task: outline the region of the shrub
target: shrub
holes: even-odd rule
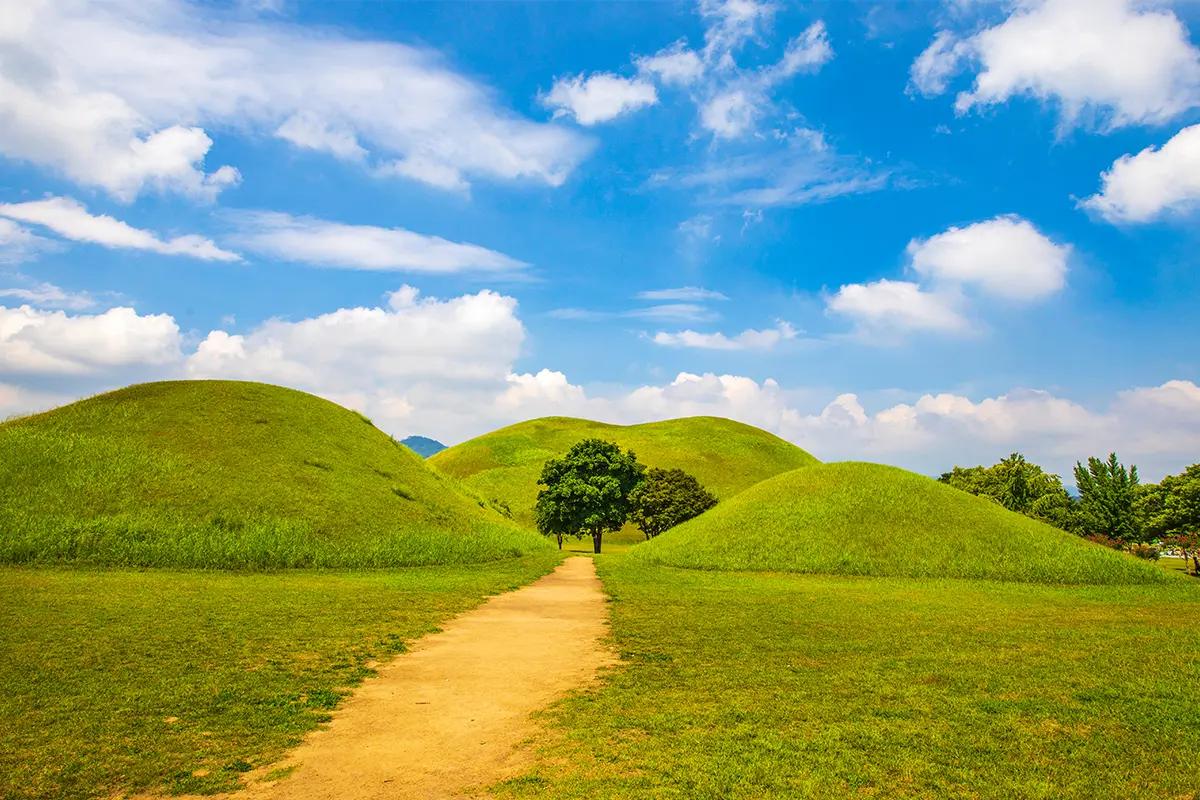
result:
[[[1136,543],[1128,548],[1128,552],[1137,557],[1148,560],[1155,561],[1159,559],[1161,554],[1159,547],[1148,543]]]

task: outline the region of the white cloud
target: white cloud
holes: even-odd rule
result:
[[[827,309],[852,319],[861,328],[874,330],[959,332],[965,330],[970,326],[958,310],[959,299],[955,294],[929,292],[912,282],[882,279],[871,283],[843,285],[827,302]]]
[[[561,308],[550,311],[549,316],[557,319],[587,321],[599,321],[624,318],[644,319],[664,321],[668,320],[679,321],[707,321],[715,319],[717,315],[705,306],[697,303],[673,302],[620,311],[606,311],[578,308]]]
[[[780,61],[765,68],[762,72],[762,80],[771,85],[799,74],[816,72],[835,56],[824,23],[818,20],[812,24],[800,35],[790,40]]]
[[[762,330],[748,329],[731,337],[723,333],[705,333],[688,330],[673,332],[658,332],[652,338],[653,343],[664,346],[727,351],[750,350],[768,350],[785,341],[795,339],[798,334],[794,327],[785,321],[779,321],[776,327]]]
[[[1102,187],[1100,192],[1082,202],[1083,206],[1098,213],[1112,223],[1137,223],[1148,222],[1171,213],[1184,213],[1192,210],[1200,200],[1200,125],[1194,125],[1183,129],[1159,148],[1148,147],[1135,155],[1123,155],[1101,176]]]
[[[1154,480],[1194,462],[1200,447],[1200,387],[1189,381],[1169,381],[1157,386],[1121,391],[1091,407],[1046,391],[1018,390],[976,400],[960,394],[924,394],[911,402],[886,405],[871,413],[855,393],[842,393],[812,414],[798,407],[797,395],[813,395],[812,389],[786,389],[770,378],[760,382],[744,376],[680,373],[670,384],[642,386],[626,394],[609,399],[611,419],[628,423],[695,415],[723,416],[762,427],[794,442],[826,461],[851,459],[890,463],[935,476],[955,465],[990,464],[1016,450],[1070,480],[1074,461],[1116,450],[1126,463],[1137,462],[1145,479]]]
[[[665,301],[685,301],[728,300],[727,296],[720,292],[701,287],[686,286],[682,287],[637,292],[636,298],[644,300]]]
[[[930,96],[942,94],[947,88],[950,79],[958,73],[964,60],[968,56],[969,46],[949,31],[939,31],[930,45],[919,55],[910,68],[910,79],[908,91]]]
[[[704,63],[696,52],[688,48],[685,40],[679,40],[670,46],[659,51],[655,55],[636,58],[635,63],[640,73],[651,76],[665,85],[672,86],[687,86],[693,84],[703,75],[705,68]]]
[[[0,288],[0,299],[12,298],[22,303],[37,307],[73,310],[81,310],[93,307],[98,303],[89,292],[68,292],[55,285],[45,282],[20,287]]]
[[[386,307],[345,308],[299,321],[268,320],[244,335],[212,330],[185,363],[189,376],[247,379],[277,382],[312,392],[377,417],[386,430],[407,431],[409,417],[420,417],[434,435],[449,435],[448,430],[476,430],[490,421],[485,408],[505,386],[525,334],[513,299],[488,290],[449,299],[421,298],[415,288],[403,287],[389,296]]]
[[[1061,290],[1064,284],[1071,247],[1055,243],[1043,235],[1029,222],[1012,214],[960,227],[952,227],[928,239],[910,241],[907,250],[913,270],[921,277],[937,283],[967,284],[977,286],[986,293],[1011,300],[1028,301],[1044,298]]]
[[[241,230],[236,242],[248,250],[274,258],[333,268],[361,270],[386,270],[437,273],[451,273],[471,270],[482,271],[509,271],[521,269],[529,265],[496,251],[472,244],[455,242],[398,228],[345,224],[275,212],[245,212],[236,220]]]
[[[87,375],[120,368],[139,366],[168,366],[177,363],[180,357],[181,336],[174,319],[168,315],[139,315],[133,308],[119,307],[94,315],[69,315],[61,311],[41,311],[25,305],[17,308],[0,307],[0,374]]]
[[[1005,102],[1023,94],[1058,106],[1063,128],[1088,121],[1108,129],[1135,124],[1161,124],[1200,104],[1200,52],[1190,42],[1185,27],[1171,10],[1128,0],[1048,0],[1020,3],[1007,19],[956,44],[942,32],[912,67],[913,85],[923,93],[943,92],[953,71],[969,57],[980,65],[972,88],[959,94],[955,107],[960,112]]]
[[[737,88],[718,93],[704,102],[700,109],[700,120],[703,127],[719,138],[736,138],[753,129],[759,110],[745,89]]]
[[[889,172],[877,170],[855,159],[836,154],[820,132],[805,127],[776,135],[777,144],[768,150],[738,155],[723,155],[707,167],[677,176],[678,182],[683,188],[703,188],[709,190],[711,202],[747,208],[787,207],[824,202],[840,196],[878,191],[889,184]]]
[[[777,8],[774,3],[755,0],[699,0],[699,11],[706,24],[704,56],[708,63],[724,67],[731,66],[732,54],[748,41],[758,38],[769,28]]]
[[[17,264],[36,258],[39,253],[55,247],[52,242],[36,235],[27,229],[10,220],[0,218],[0,264]]]
[[[582,387],[571,384],[564,373],[547,369],[543,369],[536,373],[511,373],[505,377],[509,386],[497,397],[496,404],[502,410],[519,410],[525,414],[539,414],[532,409],[538,407],[549,409],[548,414],[565,415],[571,409],[586,407],[587,399]]]
[[[964,313],[968,301],[963,289],[974,288],[979,294],[1023,303],[1047,298],[1063,289],[1071,248],[1051,241],[1024,219],[1009,214],[962,227],[952,227],[927,239],[913,239],[906,248],[911,270],[925,283],[884,279],[873,282],[844,285],[825,302],[829,310],[854,320],[860,331],[874,333],[917,331],[966,332],[971,327]]]
[[[111,248],[143,250],[168,255],[181,255],[205,260],[234,261],[241,260],[237,254],[220,248],[209,239],[196,235],[187,235],[163,239],[148,231],[135,228],[108,215],[91,215],[80,202],[64,197],[52,197],[38,201],[0,204],[0,216],[42,226],[63,237],[74,241],[92,243]]]
[[[1159,386],[1120,391],[1102,408],[1092,408],[1045,391],[1017,390],[977,401],[957,394],[925,394],[912,403],[900,403],[868,415],[854,395],[842,395],[817,415],[797,415],[784,421],[780,430],[786,437],[812,448],[819,456],[829,459],[853,458],[895,463],[934,475],[955,465],[989,464],[1016,450],[1070,480],[1073,462],[1115,450],[1128,463],[1138,463],[1146,479],[1155,480],[1194,461],[1200,445],[1200,388],[1188,381],[1173,380]]]
[[[543,97],[543,103],[554,111],[555,117],[569,115],[582,125],[588,126],[614,119],[620,116],[658,103],[657,93],[653,84],[638,78],[625,78],[612,73],[595,73],[589,76],[560,77],[553,86],[550,92]]]
[[[0,382],[0,421],[24,415],[47,410],[70,402],[76,398],[72,395],[33,389],[24,386]]]
[[[776,381],[769,378],[760,383],[744,376],[680,373],[668,384],[661,386],[641,386],[614,402],[622,419],[628,423],[691,416],[716,416],[730,418],[777,432],[790,412],[785,395]]]
[[[209,172],[203,163],[212,145],[209,130],[245,130],[276,136],[299,147],[382,166],[396,161],[395,172],[439,186],[464,184],[470,179],[529,179],[559,186],[591,146],[585,139],[561,127],[533,122],[500,107],[491,91],[452,69],[433,51],[391,42],[374,41],[272,20],[241,20],[201,11],[183,0],[115,0],[109,3],[8,3],[0,23],[0,44],[6,55],[0,78],[0,153],[55,169],[78,183],[100,188],[126,201],[148,188],[210,198],[240,178],[228,165]]]

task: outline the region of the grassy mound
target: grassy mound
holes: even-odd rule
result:
[[[761,429],[727,419],[711,417],[694,417],[629,426],[622,426],[564,417],[547,417],[513,425],[459,444],[428,459],[440,470],[463,481],[482,497],[499,499],[510,506],[515,520],[531,526],[542,465],[547,459],[564,454],[572,445],[585,438],[602,438],[634,451],[641,462],[654,467],[681,468],[696,476],[705,487],[723,500],[773,475],[819,462],[807,452]]]
[[[0,426],[0,561],[10,563],[67,561],[118,565],[248,568],[307,566],[386,566],[473,563],[520,555],[547,546],[539,537],[516,527],[454,481],[427,468],[421,458],[389,437],[357,413],[303,392],[255,383],[224,381],[181,381],[134,386]]]
[[[765,481],[697,518],[633,550],[630,557],[656,563],[699,569],[777,571],[856,575],[975,578],[1044,583],[1083,584],[1157,583],[1172,579],[1161,568],[1089,542],[933,480],[895,467],[849,462],[796,470]]]

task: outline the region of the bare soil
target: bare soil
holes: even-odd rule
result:
[[[293,767],[287,776],[271,782],[260,778],[235,797],[241,800],[370,800],[386,798],[468,798],[486,796],[486,787],[512,774],[528,757],[520,746],[537,730],[531,714],[594,679],[599,669],[615,660],[605,644],[607,617],[605,601],[591,558],[571,557],[550,574],[522,589],[491,598],[485,604],[448,622],[440,632],[419,640],[409,651],[380,667],[336,713],[331,723],[310,735],[284,762],[271,765],[262,775]]]

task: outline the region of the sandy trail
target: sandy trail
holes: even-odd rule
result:
[[[570,557],[552,573],[522,589],[491,598],[481,606],[446,623],[442,631],[419,640],[411,649],[377,670],[335,714],[332,723],[309,736],[284,762],[270,769],[295,765],[295,770],[283,780],[255,784],[233,797],[278,800],[352,800],[479,797],[488,785],[509,775],[525,758],[516,747],[536,730],[529,715],[593,678],[599,667],[614,661],[603,642],[607,624],[605,601],[591,558]]]

